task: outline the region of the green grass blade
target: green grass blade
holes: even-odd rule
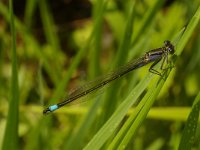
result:
[[[187,26],[185,31],[181,39],[180,40],[179,44],[177,44],[176,54],[179,55],[180,55],[183,50],[183,49],[191,36],[194,31],[194,30],[198,24],[200,19],[200,6],[199,6],[196,12],[192,18]]]
[[[182,136],[179,146],[179,148],[177,149],[182,150],[189,150],[191,149],[193,144],[195,140],[195,138],[198,122],[200,110],[200,92],[199,92],[195,99],[193,104],[192,109],[189,115],[183,132]]]
[[[92,44],[94,48],[95,49],[90,50],[92,60],[90,62],[91,66],[90,64],[89,70],[93,70],[89,73],[92,78],[93,78],[93,76],[98,74],[99,72],[99,67],[98,65],[100,56],[99,54],[101,49],[101,45],[102,23],[103,19],[104,11],[105,10],[107,5],[107,1],[98,0],[94,11],[94,17],[92,17],[97,19],[94,19],[93,37],[93,41]],[[88,136],[92,124],[96,118],[99,106],[100,106],[101,101],[97,100],[99,99],[97,98],[85,117],[82,123],[76,133],[70,139],[70,141],[66,143],[65,149],[79,149],[82,147],[84,138]]]
[[[102,47],[102,34],[103,28],[102,30],[103,24],[102,25],[103,21],[104,12],[106,7],[107,1],[106,2],[101,0],[97,0],[96,4],[94,4],[93,16],[94,24],[94,37],[93,41],[91,45],[91,49],[89,54],[90,58],[89,69],[89,78],[92,79],[98,75],[100,74],[100,63],[99,65],[100,59],[100,54]]]
[[[179,106],[177,107],[174,106],[170,107],[153,107],[149,112],[147,117],[150,118],[160,120],[169,121],[167,120],[172,121],[186,121],[187,119],[187,115],[188,115],[190,111],[190,107],[185,107]]]
[[[141,24],[141,26],[139,30],[134,34],[132,45],[133,45],[139,40],[140,36],[144,34],[144,32],[150,25],[153,21],[155,17],[155,16],[160,9],[163,4],[164,0],[156,0],[154,3],[153,7],[151,7],[145,15],[145,16]]]
[[[33,23],[33,19],[32,18],[34,14],[34,12],[36,9],[36,4],[39,2],[34,0],[30,0],[28,1],[27,1],[25,9],[25,18],[24,16],[25,19],[24,20],[26,24],[28,29],[31,29],[31,27]]]
[[[106,141],[115,131],[115,130],[118,126],[126,114],[128,110],[137,99],[147,86],[150,81],[152,78],[152,74],[148,74],[136,87],[132,90],[127,98],[126,98],[109,119],[97,133],[93,138],[88,144],[85,148],[86,150],[99,149]]]
[[[39,5],[41,18],[43,24],[43,28],[45,36],[46,39],[48,43],[52,46],[51,51],[52,51],[52,55],[55,56],[62,55],[62,52],[60,51],[61,47],[60,49],[59,39],[56,33],[55,29],[55,25],[53,19],[53,14],[52,16],[50,9],[49,11],[48,2],[45,0],[41,0],[43,1],[39,1]],[[59,74],[61,69],[61,65],[57,64],[60,62],[58,61],[54,61],[54,68],[51,74],[56,74],[57,79],[56,80],[58,83],[59,79]]]
[[[54,54],[56,54],[56,52],[61,52],[56,50],[60,49],[59,40],[59,39],[56,34],[55,31],[55,25],[53,20],[53,16],[51,15],[51,11],[49,10],[47,1],[45,0],[41,0],[43,1],[39,1],[40,12],[42,20],[43,26],[43,30],[44,28],[46,38],[48,42],[49,43],[53,46],[54,50],[53,48]]]
[[[66,95],[65,90],[67,84],[68,86],[68,83],[73,73],[81,61],[81,60],[83,57],[87,52],[88,47],[92,40],[92,33],[88,40],[85,46],[79,50],[79,51],[75,57],[74,56],[73,62],[68,69],[68,70],[64,76],[65,78],[60,81],[57,86],[53,95],[53,97],[51,101],[48,102],[51,103],[55,103],[63,94]]]
[[[91,128],[91,126],[94,121],[95,120],[98,113],[98,109],[101,102],[97,99],[93,105],[88,112],[83,121],[81,125],[78,129],[78,130],[75,135],[70,138],[70,141],[68,141],[65,147],[66,150],[71,149],[81,149],[83,146],[83,141],[86,136],[87,138],[87,133],[88,135]]]
[[[9,5],[10,13],[9,11],[10,17],[10,24],[12,39],[11,38],[12,44],[11,52],[12,66],[12,70],[11,85],[11,89],[9,107],[7,121],[5,133],[3,143],[2,150],[13,150],[18,149],[18,129],[19,103],[19,96],[18,77],[17,62],[16,43],[16,35],[14,19],[13,10],[13,4],[12,0],[9,1]]]
[[[122,40],[122,41],[119,48],[117,52],[116,58],[113,64],[112,68],[115,68],[125,63],[127,59],[128,55],[128,51],[130,47],[132,34],[133,30],[133,25],[135,14],[135,9],[136,1],[132,0],[130,6],[130,11],[127,22]],[[120,100],[117,98],[117,94],[119,89],[120,81],[113,83],[110,88],[109,88],[105,94],[106,96],[105,98],[104,113],[102,116],[103,119],[101,119],[105,121],[108,119],[115,109],[118,103],[117,101]],[[111,101],[114,100],[115,102]]]
[[[161,89],[164,84],[164,82],[166,81],[162,80],[159,82],[154,82],[154,84],[145,96],[143,100],[141,101],[141,105],[139,105],[139,108],[130,120],[129,123],[134,122],[131,126],[127,133],[124,137],[119,146],[118,145],[118,149],[125,149],[130,141],[131,141],[132,137],[136,132],[139,127],[144,120],[146,118],[147,114],[152,106]]]
[[[46,71],[48,72],[48,74],[55,85],[57,82],[58,78],[57,74],[56,74],[52,71],[52,67],[49,62],[47,57],[43,51],[39,44],[30,33],[27,32],[26,26],[21,23],[17,18],[15,18],[15,22],[17,31],[19,31],[20,34],[23,35],[22,37],[25,43],[25,45],[29,45],[27,47],[31,45],[35,51],[35,53],[36,57],[40,60],[42,60],[42,62]],[[6,21],[10,22],[9,17],[9,13],[8,8],[4,4],[0,2],[0,13],[2,14]]]
[[[143,108],[146,102],[147,103],[149,100],[151,95],[152,98],[152,94],[155,90],[156,84],[154,84],[142,100],[134,110],[130,117],[129,118],[123,126],[115,137],[112,142],[109,146],[109,149],[116,149],[125,135],[128,131],[131,126],[136,119],[137,119],[138,115]]]

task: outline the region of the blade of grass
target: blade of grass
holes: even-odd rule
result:
[[[94,64],[95,63],[97,65],[92,65],[89,67],[89,71],[91,69],[93,73],[90,73],[92,77],[96,74],[100,73],[98,71],[97,62],[98,64],[99,60],[97,57],[101,58],[100,57],[99,53],[101,49],[100,43],[101,45],[101,39],[102,23],[104,12],[107,6],[107,1],[98,0],[94,11],[95,13],[93,18],[97,18],[95,19],[94,20],[94,30],[93,28],[94,36],[94,43],[93,41],[94,48],[91,53],[95,55],[96,56],[92,56],[93,60],[90,61],[90,64]],[[70,141],[66,143],[65,149],[79,149],[82,147],[83,143],[83,139],[87,136],[92,124],[96,118],[99,106],[100,106],[101,102],[99,99],[99,97],[96,98],[95,101],[93,105],[88,112],[78,130],[70,139]]]
[[[91,45],[91,49],[89,54],[90,58],[89,69],[89,78],[92,79],[98,75],[100,74],[100,64],[99,66],[100,58],[100,52],[102,48],[101,46],[102,44],[102,25],[104,12],[106,7],[107,1],[97,0],[97,1],[94,5],[93,15],[94,25],[94,36],[93,43]]]
[[[19,31],[19,33],[24,36],[21,36],[21,37],[25,43],[27,45],[28,45],[27,47],[31,45],[31,46],[34,50],[36,54],[36,57],[40,60],[42,60],[42,62],[46,71],[48,72],[48,74],[55,85],[57,82],[58,77],[53,71],[52,73],[52,69],[51,65],[50,65],[46,55],[44,53],[42,49],[39,44],[30,33],[27,32],[26,26],[25,26],[16,18],[14,18],[16,26],[17,31]],[[0,12],[6,20],[7,21],[9,22],[10,21],[9,18],[9,14],[8,16],[9,12],[8,9],[4,4],[0,2]]]
[[[34,14],[34,12],[36,9],[36,4],[39,2],[34,0],[30,0],[28,1],[27,2],[25,8],[25,15],[24,19],[28,29],[31,29],[33,18],[32,18]]]
[[[184,107],[180,106],[178,107],[172,106],[174,107],[153,107],[149,112],[147,117],[153,119],[169,121],[186,121],[187,119],[187,114],[189,114],[190,108],[191,107]]]
[[[92,40],[93,34],[91,34],[85,46],[79,50],[79,51],[74,58],[72,62],[73,62],[68,69],[68,70],[64,76],[65,78],[60,81],[62,82],[59,82],[57,86],[53,95],[53,98],[48,102],[51,103],[55,103],[58,99],[59,98],[63,95],[63,94],[65,90],[67,84],[68,86],[68,83],[74,71],[77,67],[83,57],[87,52],[86,52]]]
[[[178,150],[187,150],[191,149],[193,144],[195,140],[196,131],[198,123],[199,116],[200,110],[200,92],[199,92],[195,99],[193,104],[192,109],[189,115],[183,132],[179,146]]]
[[[86,150],[99,149],[106,141],[115,131],[115,130],[118,126],[126,114],[128,110],[133,104],[144,90],[145,89],[152,78],[152,74],[149,73],[130,93],[128,97],[124,100],[113,114],[109,119],[97,133],[93,138],[87,145],[84,149]]]
[[[115,68],[125,63],[128,55],[128,51],[130,47],[132,34],[133,29],[133,25],[135,13],[135,10],[136,0],[132,0],[131,2],[130,9],[130,13],[127,22],[126,27],[125,29],[123,38],[119,48],[117,52],[116,58],[113,64],[112,68]],[[110,88],[109,88],[105,94],[105,104],[103,107],[104,112],[102,114],[103,122],[104,122],[108,119],[115,109],[118,103],[118,101],[117,94],[119,89],[120,81],[113,83]],[[115,102],[111,101],[114,100]]]
[[[81,125],[78,129],[78,130],[70,139],[66,144],[64,149],[68,150],[69,149],[81,149],[83,146],[83,142],[85,137],[87,137],[88,133],[88,131],[90,131],[92,123],[93,123],[97,116],[98,110],[100,109],[98,109],[101,102],[99,99],[96,99],[93,105],[87,113],[87,114],[84,119]]]
[[[56,54],[60,48],[59,42],[59,38],[57,36],[55,32],[55,25],[53,19],[53,17],[50,10],[49,10],[47,1],[45,0],[41,0],[43,1],[39,1],[39,6],[40,10],[41,18],[43,25],[43,30],[44,28],[46,38],[48,43],[49,43],[53,46],[54,50],[54,54]]]
[[[18,126],[19,108],[19,94],[18,77],[17,62],[16,43],[16,35],[14,18],[13,11],[13,1],[11,0],[9,0],[9,8],[10,20],[11,36],[12,46],[11,50],[12,68],[11,87],[10,99],[9,106],[7,121],[5,133],[3,143],[2,150],[13,150],[18,149]]]
[[[133,112],[129,118],[123,126],[115,137],[112,142],[109,146],[109,149],[116,149],[125,135],[126,134],[133,123],[137,118],[140,112],[143,108],[146,102],[147,103],[149,100],[151,96],[152,98],[152,93],[155,91],[156,85],[155,83],[148,92],[141,101],[138,105],[133,111]]]
[[[47,38],[47,43],[51,45],[53,47],[51,48],[52,54],[53,56],[62,55],[60,50],[61,48],[59,44],[59,39],[56,33],[55,29],[55,25],[53,19],[53,15],[52,15],[50,10],[49,10],[47,1],[46,0],[42,0],[40,1],[39,2],[39,6],[40,10],[41,20],[43,24],[43,29],[45,34],[46,40]],[[55,74],[56,74],[56,77],[58,77],[56,80],[56,81],[60,81],[59,80],[59,76],[61,69],[61,65],[57,64],[60,62],[58,61],[54,61],[54,63],[55,65],[53,66],[54,68],[52,72],[50,73]]]
[[[130,124],[132,121],[133,123],[127,133],[124,137],[119,146],[118,145],[118,149],[124,149],[126,148],[128,144],[131,140],[133,136],[136,132],[139,127],[146,117],[149,111],[160,91],[165,82],[166,81],[162,80],[158,79],[160,80],[156,82],[154,82],[154,84],[145,96],[143,100],[141,102],[142,105],[141,105],[138,107],[142,109],[139,109],[138,112],[136,110],[136,114],[133,114],[133,118],[132,116],[128,124]],[[155,86],[155,90],[154,88]]]
[[[188,25],[187,26],[182,38],[180,40],[179,44],[177,44],[176,54],[179,56],[183,50],[183,49],[191,36],[196,26],[198,25],[200,17],[200,6],[199,6],[196,12],[193,16]]]
[[[139,40],[140,36],[144,34],[144,32],[150,25],[153,21],[158,10],[160,10],[160,9],[164,2],[164,0],[156,0],[154,3],[154,4],[148,11],[145,15],[143,21],[142,21],[140,29],[134,34],[133,41],[131,44],[131,47]]]

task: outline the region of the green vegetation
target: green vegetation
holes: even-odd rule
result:
[[[200,149],[200,123],[199,119],[200,107],[200,79],[199,75],[200,65],[200,22],[200,0],[186,1],[174,1],[170,4],[162,0],[144,1],[136,1],[132,0],[118,1],[95,0],[90,2],[81,1],[71,5],[72,1],[61,6],[52,2],[43,0],[39,1],[31,0],[27,1],[20,13],[17,5],[11,0],[6,3],[0,2],[0,120],[0,147],[5,150],[9,149],[88,149],[133,149],[138,150],[149,149],[187,149]],[[134,71],[119,79],[108,86],[75,102],[76,104],[66,106],[46,116],[42,114],[43,109],[62,100],[73,89],[99,76],[117,68],[131,60],[140,56],[151,49],[161,47],[165,40],[170,40],[175,46],[175,56],[170,57],[170,65],[163,78],[148,71],[149,65]],[[161,62],[155,68],[160,69]]]

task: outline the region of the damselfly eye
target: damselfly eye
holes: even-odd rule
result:
[[[167,46],[171,45],[170,41],[169,40],[165,40],[167,41],[164,41],[165,46]]]
[[[165,46],[167,50],[170,54],[174,54],[174,46],[170,43],[171,42],[167,40],[165,41],[164,42]]]

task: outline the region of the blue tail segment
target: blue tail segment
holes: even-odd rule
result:
[[[49,107],[43,111],[43,114],[47,114],[56,110],[59,108],[57,104],[55,105],[53,105]]]
[[[58,105],[53,105],[49,107],[49,108],[51,112],[57,109],[58,109]]]

